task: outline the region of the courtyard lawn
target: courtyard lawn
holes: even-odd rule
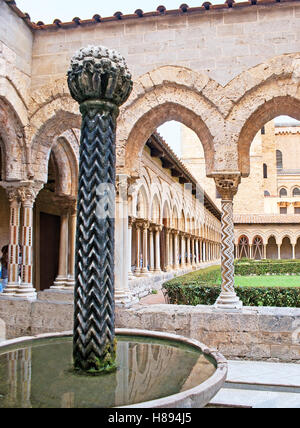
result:
[[[266,276],[235,276],[235,282],[236,286],[247,287],[278,287],[285,288],[296,287],[300,287],[300,276],[296,276],[282,275],[279,276],[275,275],[270,275]]]

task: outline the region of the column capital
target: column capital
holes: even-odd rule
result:
[[[20,183],[20,187],[18,187],[18,189],[19,197],[24,207],[25,206],[32,207],[39,192],[40,192],[44,185],[44,183],[38,182],[23,182],[25,183]]]
[[[239,173],[220,173],[218,174],[214,174],[213,176],[218,191],[221,196],[222,200],[230,200],[232,201],[238,190],[238,187],[241,181],[241,174]]]

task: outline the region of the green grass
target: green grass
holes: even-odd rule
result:
[[[283,288],[296,287],[300,287],[300,276],[296,276],[282,275],[279,276],[275,275],[271,275],[269,276],[235,276],[235,285],[243,287],[279,287]]]

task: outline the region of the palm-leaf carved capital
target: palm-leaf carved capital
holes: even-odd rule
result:
[[[80,49],[71,59],[71,66],[68,72],[68,84],[72,97],[80,104],[86,101],[100,100],[109,102],[119,107],[127,100],[132,90],[133,84],[131,74],[128,69],[125,60],[117,51],[100,46],[91,46]]]

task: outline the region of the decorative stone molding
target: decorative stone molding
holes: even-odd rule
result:
[[[224,173],[224,174],[213,175],[216,184],[217,190],[220,194],[222,198],[222,200],[233,200],[233,198],[236,194],[238,190],[238,187],[241,181],[241,177],[240,173],[232,174],[228,173]]]

